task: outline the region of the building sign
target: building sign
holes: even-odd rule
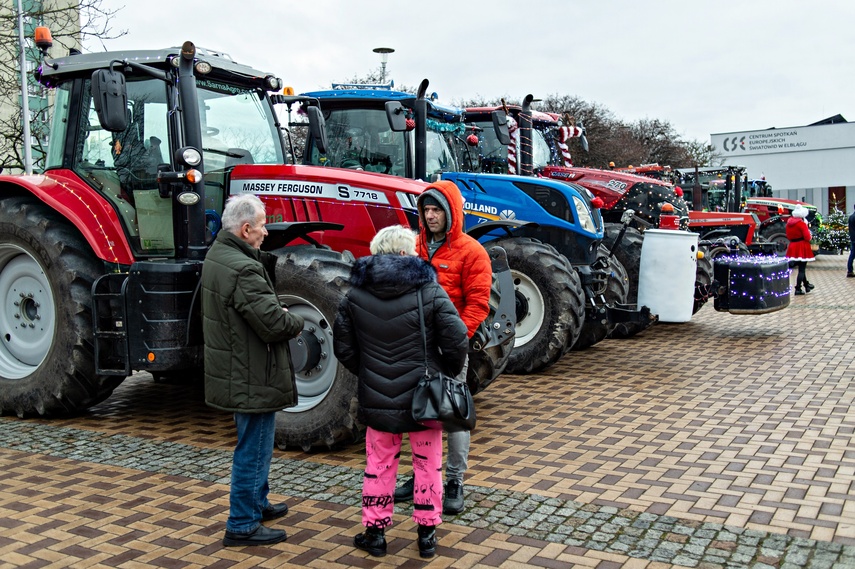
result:
[[[743,156],[832,149],[853,147],[855,140],[855,123],[838,124],[763,130],[711,135],[711,143],[715,150],[726,160]]]

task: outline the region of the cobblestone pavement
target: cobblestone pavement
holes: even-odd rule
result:
[[[438,556],[429,562],[419,559],[408,508],[399,509],[389,535],[389,556],[378,560],[352,548],[352,536],[360,530],[359,493],[364,455],[359,444],[326,451],[277,450],[271,472],[272,492],[291,505],[291,513],[276,524],[290,533],[287,542],[267,548],[223,548],[220,543],[228,507],[228,480],[234,435],[229,415],[205,408],[197,384],[153,382],[146,373],[129,378],[109,399],[83,416],[59,420],[0,419],[0,567],[464,567],[725,567],[832,568],[855,567],[855,355],[855,279],[845,279],[845,257],[821,257],[807,269],[816,291],[793,299],[788,309],[761,316],[739,316],[715,312],[711,303],[686,324],[659,324],[631,340],[607,340],[582,353],[571,353],[543,373],[530,376],[503,376],[477,398],[479,417],[466,483],[467,510],[441,525]]]

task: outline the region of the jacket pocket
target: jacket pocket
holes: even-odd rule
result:
[[[266,356],[265,377],[264,385],[271,385],[273,382],[276,369],[275,360],[275,355],[274,351],[269,343],[266,346],[267,352]]]

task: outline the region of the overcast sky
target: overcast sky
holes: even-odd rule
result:
[[[299,93],[319,89],[380,69],[380,57],[373,48],[391,47],[386,76],[399,85],[416,87],[425,77],[444,103],[479,97],[521,99],[525,96],[572,95],[608,108],[619,120],[631,121],[646,118],[668,120],[682,138],[709,142],[710,134],[805,125],[839,113],[855,122],[855,3],[851,0],[650,1],[624,0],[520,0],[407,2],[388,0],[237,1],[103,0],[103,8],[120,9],[112,22],[113,31],[127,30],[125,37],[104,43],[108,50],[158,48],[179,45],[185,40],[230,54],[234,60],[276,74]],[[102,51],[104,46],[88,44],[86,51]]]

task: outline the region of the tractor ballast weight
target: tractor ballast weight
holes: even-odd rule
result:
[[[730,253],[717,256],[714,260],[714,277],[711,287],[711,294],[714,298],[714,307],[716,311],[747,315],[765,314],[786,308],[790,303],[790,270],[788,260],[774,255],[755,256],[747,255],[738,250],[737,243],[730,243]],[[710,248],[723,245],[719,243],[707,243]]]

